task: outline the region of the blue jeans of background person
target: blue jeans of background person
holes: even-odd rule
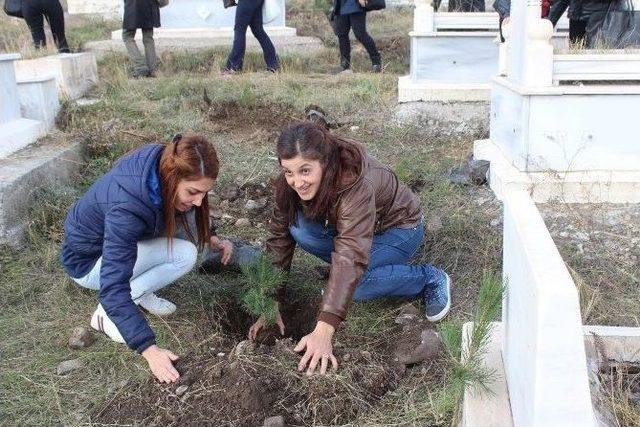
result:
[[[379,234],[374,235],[371,250],[369,264],[357,287],[353,296],[354,300],[361,301],[384,297],[415,297],[421,295],[427,287],[436,287],[437,283],[443,276],[444,272],[429,264],[419,265],[411,265],[407,264],[422,242],[424,230],[424,225],[422,221],[413,228],[390,228]],[[297,222],[289,227],[289,231],[296,242],[301,248],[310,253],[329,263],[334,246],[333,240],[337,233],[334,227],[326,227],[320,222],[307,219],[299,212]]]
[[[226,69],[238,71],[242,70],[246,46],[246,35],[247,27],[251,28],[253,34],[259,42],[262,49],[267,68],[276,71],[279,67],[279,63],[274,46],[263,27],[263,22],[262,7],[265,0],[239,0],[237,6],[235,18],[233,46],[226,63]]]

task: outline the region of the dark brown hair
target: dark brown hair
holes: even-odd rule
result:
[[[178,184],[183,180],[193,181],[206,177],[215,181],[219,171],[219,163],[215,148],[205,137],[190,133],[176,135],[171,143],[165,146],[161,157],[159,166],[163,201],[163,209],[167,238],[171,241],[175,233],[176,227],[175,205],[178,197],[177,190]],[[200,206],[194,206],[197,231],[197,245],[201,250],[209,237],[209,215],[208,198],[206,194]],[[187,223],[185,215],[181,215],[181,219],[186,231],[194,241],[192,232]]]
[[[330,134],[326,129],[310,121],[303,121],[290,126],[283,130],[277,142],[277,154],[279,162],[294,158],[299,155],[308,160],[316,160],[321,163],[323,170],[320,186],[314,198],[305,205],[305,215],[315,220],[329,219],[331,209],[335,207],[341,183],[348,176],[358,176],[361,168],[362,154],[355,143]],[[295,190],[288,185],[283,172],[276,180],[276,203],[286,214],[290,225],[295,221],[297,210],[302,208],[301,200]]]

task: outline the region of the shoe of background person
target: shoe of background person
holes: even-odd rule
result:
[[[372,67],[372,72],[375,73],[380,73],[382,72],[382,68],[381,64],[373,64]]]
[[[169,301],[165,299],[159,297],[153,293],[148,293],[138,298],[134,302],[146,310],[150,313],[159,316],[168,316],[176,311],[176,305]]]
[[[220,72],[220,76],[224,78],[229,78],[237,74],[238,72],[238,71],[228,68],[222,68]]]
[[[102,306],[99,303],[97,308],[93,314],[90,323],[91,327],[96,330],[105,333],[108,337],[114,341],[121,343],[125,343],[125,341],[114,323],[110,320]]]
[[[151,73],[149,69],[146,68],[142,69],[134,70],[133,75],[132,73],[133,78],[139,78],[144,77],[142,78],[150,77],[151,75]]]
[[[451,303],[451,280],[448,274],[443,271],[443,275],[437,283],[435,287],[429,285],[425,290],[423,296],[423,300],[425,308],[426,319],[432,322],[436,322],[444,318],[448,314]]]

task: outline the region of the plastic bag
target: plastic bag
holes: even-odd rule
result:
[[[264,24],[268,24],[277,18],[280,14],[280,9],[278,0],[264,0],[262,12],[263,22]]]
[[[607,10],[603,12],[595,12],[588,18],[586,29],[586,44],[588,48],[621,49],[631,47],[640,47],[640,11],[635,11],[632,0],[614,0],[610,4]]]

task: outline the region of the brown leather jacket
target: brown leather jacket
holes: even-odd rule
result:
[[[399,182],[393,171],[365,153],[363,148],[357,145],[362,155],[361,173],[341,185],[336,209],[329,213],[329,221],[334,224],[337,232],[331,257],[330,275],[325,289],[318,319],[331,324],[335,327],[345,318],[354,291],[368,265],[373,235],[393,227],[408,228],[415,226],[421,220],[422,214],[419,200],[404,183]],[[271,235],[266,244],[267,251],[273,258],[276,265],[286,270],[290,269],[296,243],[289,232],[287,218],[281,206],[276,206],[269,227]]]

